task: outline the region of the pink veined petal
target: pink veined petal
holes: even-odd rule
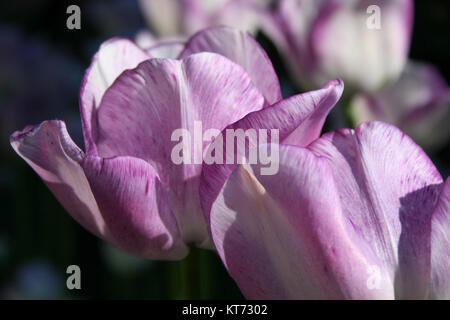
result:
[[[338,191],[344,215],[351,223],[361,242],[369,243],[377,257],[382,263],[382,268],[387,269],[395,285],[395,298],[425,298],[427,294],[430,270],[430,231],[431,215],[436,204],[442,179],[432,162],[420,148],[408,137],[398,129],[391,125],[379,122],[371,122],[360,125],[356,130],[345,129],[324,135],[308,147],[317,155],[327,159],[338,187]]]
[[[83,152],[77,147],[71,139],[66,129],[64,122],[55,120],[53,121],[45,121],[41,125],[34,127],[27,127],[23,131],[14,133],[10,139],[11,144],[14,149],[33,169],[41,178],[62,205],[78,223],[97,236],[114,243],[104,222],[90,188],[80,163],[84,156]]]
[[[98,148],[100,156],[109,157],[120,155],[128,155],[146,160],[154,167],[167,193],[168,200],[175,215],[184,240],[199,242],[208,237],[201,209],[198,191],[199,177],[202,168],[201,157],[208,143],[201,141],[201,136],[207,129],[215,129],[219,132],[228,125],[242,118],[248,113],[263,108],[264,99],[245,72],[240,66],[217,54],[209,53],[199,53],[181,60],[151,59],[140,64],[136,69],[125,71],[107,91],[98,112],[99,128]],[[171,157],[175,146],[181,143],[181,137],[172,138],[174,131],[183,129],[192,137],[191,141],[182,141],[185,145],[183,152],[190,152],[190,164],[175,164]],[[201,122],[201,127],[196,134],[195,121]]]
[[[343,215],[339,197],[330,168],[326,160],[315,156],[309,150],[297,147],[280,145],[279,170],[276,175],[260,175],[261,165],[242,165],[236,168],[221,190],[212,207],[211,214],[211,232],[218,252],[227,269],[247,299],[343,299],[392,298],[394,294],[391,281],[377,259],[365,245],[356,241],[355,232]],[[372,286],[370,276],[370,268],[378,268],[378,282]]]
[[[103,43],[98,51],[93,58],[90,67],[86,70],[80,90],[80,110],[83,128],[85,144],[87,154],[96,153],[95,141],[97,138],[97,130],[96,111],[106,90],[124,70],[134,68],[141,62],[150,58],[148,54],[134,44],[131,40],[118,38],[113,38]]]
[[[143,160],[131,157],[119,157],[106,159],[95,156],[87,156],[82,164],[84,168],[95,198],[98,204],[103,217],[119,247],[126,252],[152,259],[180,259],[187,255],[188,249],[181,240],[177,224],[174,216],[168,205],[162,185],[153,167]]]
[[[229,59],[243,67],[249,75],[255,85],[264,96],[269,105],[281,100],[281,92],[278,78],[271,62],[264,50],[250,34],[230,27],[220,26],[222,27],[212,27],[201,31],[194,35],[187,43],[185,49],[180,53],[180,58],[186,57],[194,53],[205,52],[210,52],[217,53]]]
[[[431,225],[431,270],[430,293],[430,298],[435,299],[450,299],[450,240],[449,236],[450,224],[450,178],[447,178],[443,186],[438,203],[433,213]]]
[[[329,82],[321,89],[297,95],[279,102],[262,110],[251,113],[241,120],[229,126],[222,132],[222,136],[226,137],[226,130],[231,129],[237,130],[241,129],[245,131],[249,129],[254,130],[266,129],[270,132],[271,128],[279,130],[279,142],[283,144],[291,144],[301,146],[306,146],[319,137],[325,120],[328,114],[342,95],[344,85],[340,78]],[[226,164],[226,159],[223,159],[223,164],[218,164],[204,165],[200,185],[202,206],[205,217],[209,221],[209,212],[212,204],[226,180],[229,176],[236,166],[237,160],[246,154],[239,154],[239,150],[225,150],[226,145],[224,142],[224,155],[228,152],[234,152],[235,161],[231,164]],[[255,146],[259,143],[249,138],[249,144],[243,152],[247,152],[249,147]],[[268,134],[269,139],[265,142],[270,142],[271,134]]]

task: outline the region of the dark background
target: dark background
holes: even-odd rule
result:
[[[71,136],[79,146],[83,146],[78,107],[78,91],[84,71],[89,65],[91,58],[103,41],[114,36],[134,37],[137,31],[147,27],[136,2],[132,0],[60,1],[35,0],[31,1],[2,1],[0,5],[0,202],[0,299],[57,298],[128,298],[132,299],[151,298],[161,299],[174,298],[242,298],[241,294],[226,272],[216,254],[209,251],[194,249],[188,258],[180,262],[156,262],[129,257],[97,239],[72,220],[29,166],[17,156],[9,144],[9,134],[29,124],[37,124],[46,119],[61,119],[66,121]],[[450,2],[443,0],[415,1],[415,21],[410,55],[412,59],[429,62],[437,67],[448,82],[450,78]],[[66,290],[66,267],[73,264],[80,265],[82,276],[82,290]],[[67,30],[66,25],[66,7],[75,3],[81,7],[81,30]],[[450,149],[447,145],[430,156],[445,178],[449,173]],[[286,79],[285,69],[273,45],[262,34],[257,37],[268,51],[280,77]]]

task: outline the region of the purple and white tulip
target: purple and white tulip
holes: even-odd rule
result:
[[[10,136],[12,147],[37,173],[64,207],[78,223],[94,234],[128,253],[152,259],[182,259],[188,252],[187,242],[206,247],[212,245],[200,203],[199,185],[203,164],[175,164],[171,158],[171,151],[175,143],[171,139],[171,134],[180,128],[192,133],[195,121],[201,121],[203,132],[212,128],[220,131],[231,125],[248,125],[248,118],[261,128],[281,129],[283,137],[291,136],[305,145],[319,137],[325,118],[342,93],[343,85],[339,80],[331,82],[324,88],[282,100],[278,80],[271,64],[263,50],[249,34],[225,27],[217,27],[198,33],[188,41],[177,59],[151,58],[152,50],[144,51],[131,41],[123,39],[113,39],[103,44],[86,72],[80,92],[80,110],[84,135],[85,151],[81,150],[71,139],[62,120],[46,121],[37,126],[30,126]],[[208,146],[206,142],[200,150],[192,149],[191,154],[203,153]]]
[[[402,71],[405,64],[409,48],[413,19],[413,4],[412,0],[292,0],[281,0],[272,24],[265,21],[263,28],[271,37],[278,47],[288,64],[295,80],[304,87],[312,87],[323,84],[328,79],[340,77],[344,80],[348,92],[358,91],[371,92],[377,90],[388,83],[396,80]],[[373,20],[378,18],[378,25]]]
[[[450,227],[450,179],[445,182],[426,154],[407,136],[394,126],[379,121],[361,124],[356,130],[342,129],[324,135],[305,148],[291,145],[280,145],[279,171],[277,175],[260,175],[260,164],[236,166],[218,191],[214,188],[204,188],[203,193],[211,192],[213,199],[208,212],[213,239],[220,257],[247,299],[426,299],[450,299],[450,241],[448,234]],[[215,185],[207,182],[217,179],[215,175],[203,174],[204,185]]]

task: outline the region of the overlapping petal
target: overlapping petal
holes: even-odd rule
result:
[[[357,229],[362,241],[370,243],[376,255],[395,282],[396,296],[422,298],[426,296],[429,270],[429,226],[431,215],[436,204],[442,178],[429,158],[409,137],[393,126],[378,121],[360,125],[355,131],[346,129],[325,135],[309,147],[314,153],[329,160],[339,192],[345,216]]]
[[[281,100],[281,92],[279,82],[273,66],[266,53],[258,43],[249,33],[241,31],[238,29],[227,27],[213,27],[201,31],[189,39],[184,50],[180,55],[180,59],[195,53],[202,52],[212,52],[220,54],[243,67],[249,75],[255,85],[265,97],[268,104],[272,104]]]
[[[148,161],[158,173],[162,184],[168,193],[168,199],[186,241],[202,241],[207,235],[201,211],[198,190],[198,181],[202,166],[201,161],[202,154],[208,143],[202,141],[202,134],[209,129],[222,130],[228,125],[242,118],[248,113],[262,108],[264,99],[243,69],[238,65],[219,55],[211,53],[200,53],[188,57],[182,60],[152,59],[144,62],[135,69],[124,72],[105,94],[101,106],[98,111],[98,147],[100,157],[109,157],[121,155],[133,156]],[[175,164],[171,157],[173,149],[177,142],[172,140],[172,133],[180,129],[188,131],[192,143],[182,140],[191,156],[190,164]],[[196,121],[201,122],[201,128],[196,131]]]
[[[94,156],[88,156],[83,161],[83,167],[103,217],[111,233],[122,250],[145,258],[170,259],[181,259],[189,252],[182,241],[176,220],[168,204],[164,190],[156,172],[153,167],[143,160],[130,157],[121,157],[105,159]]]
[[[150,58],[150,56],[131,41],[126,39],[114,38],[104,42],[94,57],[90,66],[86,71],[80,91],[80,110],[82,121],[86,151],[89,153],[95,153],[96,127],[96,111],[106,90],[124,70],[135,68],[141,62]]]
[[[179,259],[187,255],[187,249],[181,239],[175,218],[169,207],[159,180],[153,168],[142,160],[129,157],[109,159],[105,159],[94,156],[86,156],[73,142],[68,135],[64,121],[45,121],[39,126],[26,128],[21,132],[14,133],[11,137],[11,144],[18,154],[34,169],[58,200],[74,219],[90,232],[127,252],[141,257],[161,259]]]
[[[226,136],[226,131],[229,129],[246,131],[247,129],[256,130],[265,129],[269,131],[273,129],[278,130],[280,143],[302,146],[306,146],[319,137],[325,120],[328,114],[342,95],[344,85],[341,80],[337,79],[328,83],[321,89],[297,95],[279,102],[271,106],[260,111],[251,113],[241,120],[229,126],[222,132],[222,136]],[[260,142],[252,140],[250,136],[245,150],[241,151],[237,149],[226,149],[226,144],[223,145],[224,150],[222,154],[226,156],[230,151],[235,161],[231,164],[226,164],[225,158],[221,163],[216,163],[209,165],[204,165],[200,187],[202,196],[201,201],[205,216],[208,220],[209,212],[212,204],[226,180],[235,168],[237,163],[237,159],[246,156],[248,148],[256,146]],[[265,142],[271,142],[270,134]]]
[[[331,169],[326,160],[318,157],[306,149],[293,146],[280,146],[280,170],[276,176],[260,175],[260,165],[240,166],[234,171],[221,190],[211,210],[211,230],[217,250],[229,272],[235,280],[246,297],[250,299],[331,299],[354,298],[392,298],[394,293],[389,278],[382,274],[377,288],[372,288],[367,285],[370,267],[379,264],[376,256],[356,240],[357,236],[342,212],[341,204]]]
[[[448,217],[448,181],[444,184],[439,173],[425,153],[408,137],[398,129],[386,123],[373,122],[360,125],[356,130],[344,129],[326,134],[304,149],[293,146],[280,146],[279,170],[277,175],[261,175],[261,165],[242,165],[236,168],[226,181],[212,204],[210,216],[212,236],[218,251],[228,270],[248,298],[411,298],[416,299],[448,297],[449,258],[447,245]]]
[[[41,176],[64,206],[77,220],[90,231],[129,253],[150,258],[161,259],[183,258],[187,251],[184,242],[196,242],[210,247],[210,241],[201,210],[198,187],[202,155],[209,142],[201,140],[204,132],[213,129],[219,132],[230,124],[241,119],[250,112],[263,109],[265,100],[243,67],[220,55],[211,53],[190,54],[181,60],[155,59],[151,57],[166,53],[171,44],[159,42],[145,51],[128,39],[111,39],[100,47],[84,77],[80,95],[80,106],[86,149],[86,155],[68,140],[64,124],[59,122],[42,123],[41,128],[15,134],[11,137],[13,146]],[[173,139],[173,133],[182,129],[192,137],[192,141],[183,141],[183,151],[192,154],[191,163],[179,165],[172,158],[173,148],[177,141]],[[274,99],[280,98],[278,84],[270,62],[266,59],[263,69],[271,71],[270,81],[275,81],[275,87],[265,86],[266,94]],[[249,35],[242,34],[242,43],[235,41],[232,45],[247,44],[258,51],[256,57],[266,57],[264,52]],[[46,160],[46,170],[51,170],[52,175],[33,162]],[[52,139],[65,141],[59,151]],[[108,193],[105,188],[114,185],[114,192]],[[64,127],[58,135],[53,127]],[[135,193],[136,188],[145,189],[145,192]],[[80,164],[83,163],[90,182]],[[52,183],[58,183],[63,187],[54,187]],[[220,46],[210,50],[221,51]],[[246,59],[241,61],[253,66]],[[50,138],[43,134],[48,131]],[[196,129],[197,121],[201,128]]]

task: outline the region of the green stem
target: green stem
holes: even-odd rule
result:
[[[182,298],[180,299],[206,299],[211,297],[210,287],[211,281],[211,277],[209,256],[207,251],[191,246],[189,255],[179,263],[180,271]]]
[[[347,127],[352,128],[354,128],[356,124],[355,121],[352,111],[351,106],[350,100],[346,100],[344,106],[344,115]]]

